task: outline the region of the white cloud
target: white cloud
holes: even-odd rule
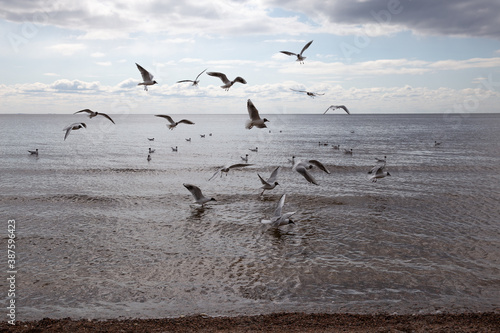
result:
[[[48,49],[60,54],[64,56],[70,56],[86,48],[87,47],[83,44],[79,43],[61,43],[63,44],[59,44],[53,45],[48,47]]]
[[[93,53],[89,56],[97,58],[104,57],[105,55],[104,53],[100,52],[95,52]]]
[[[112,62],[110,61],[107,61],[103,62],[96,62],[97,65],[102,66],[111,66],[112,64]]]
[[[45,73],[42,75],[49,76],[59,76],[59,74],[53,73]]]

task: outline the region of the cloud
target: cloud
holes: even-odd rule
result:
[[[106,55],[103,53],[99,52],[95,52],[93,53],[89,56],[97,58],[103,57]]]
[[[102,66],[111,66],[112,64],[112,62],[110,61],[107,61],[103,62],[96,62],[97,65]]]
[[[77,43],[65,43],[61,44],[58,44],[50,46],[47,48],[49,49],[64,56],[70,56],[86,48],[87,47],[83,44]]]
[[[42,75],[49,76],[59,76],[59,74],[53,73],[45,73]]]
[[[79,80],[72,80],[62,79],[56,81],[49,86],[50,89],[61,91],[78,91],[95,90],[99,90],[100,82],[87,82]]]

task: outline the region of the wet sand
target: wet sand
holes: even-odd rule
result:
[[[500,313],[487,312],[488,313],[402,315],[376,314],[372,315],[356,314],[316,314],[294,313],[281,313],[253,316],[221,317],[210,317],[202,315],[161,319],[91,320],[53,319],[45,318],[38,321],[17,322],[14,327],[6,322],[0,323],[0,332],[500,332]]]

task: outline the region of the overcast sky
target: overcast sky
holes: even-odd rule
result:
[[[344,104],[354,113],[500,112],[500,1],[496,0],[328,0],[177,1],[132,1],[0,0],[0,56],[3,64],[0,79],[0,113],[70,113],[85,108],[110,113],[246,113],[246,100],[250,97],[261,113],[322,113],[331,104]],[[247,85],[235,84],[228,92],[221,89],[220,79],[203,74],[198,88],[187,83],[177,84],[178,80],[193,79],[205,68],[226,73],[230,79],[240,76],[246,79]],[[138,84],[141,78],[135,62],[154,74],[158,83],[146,92]],[[297,52],[310,40],[313,44],[303,53],[307,58],[303,65],[279,51]],[[313,98],[290,89],[304,90],[324,94]]]

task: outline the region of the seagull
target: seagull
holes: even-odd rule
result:
[[[350,111],[348,109],[345,105],[332,105],[330,106],[329,106],[323,114],[325,114],[330,110],[343,109],[346,113],[350,115]]]
[[[245,157],[241,157],[240,155],[240,157],[244,162],[248,163],[248,154],[245,154]]]
[[[258,152],[258,147],[257,147],[254,149],[250,148],[249,150],[253,152]]]
[[[203,207],[204,204],[210,201],[216,201],[216,199],[212,198],[208,198],[203,195],[199,187],[195,186],[196,185],[186,184],[184,182],[183,186],[190,191],[194,198],[195,198],[195,202],[199,204]]]
[[[435,147],[439,146],[440,144],[441,146],[441,142],[439,142],[435,141],[434,144]]]
[[[220,87],[228,91],[229,89],[234,83],[239,82],[239,83],[246,84],[247,82],[241,77],[237,77],[232,81],[230,81],[224,73],[216,72],[207,72],[207,75],[218,77],[222,80],[224,84],[224,85]]]
[[[291,56],[295,55],[297,58],[296,62],[297,61],[299,61],[300,64],[303,64],[306,57],[303,57],[302,54],[312,43],[313,42],[312,40],[306,44],[303,48],[299,54],[294,53],[287,51],[280,51],[280,52],[285,54]]]
[[[275,210],[274,215],[270,220],[264,220],[266,219],[261,220],[261,223],[266,224],[270,224],[272,228],[277,228],[280,226],[290,224],[294,224],[294,222],[289,218],[296,212],[290,212],[283,214],[282,215],[282,211],[284,204],[285,199],[287,194],[283,194]]]
[[[172,118],[170,116],[166,115],[156,115],[154,116],[161,117],[166,119],[171,123],[167,125],[170,130],[173,130],[177,125],[181,123],[190,124],[195,124],[191,121],[186,119],[183,119],[177,122],[174,122]]]
[[[191,142],[191,138],[187,138],[185,139],[187,142]]]
[[[199,73],[195,80],[183,80],[177,81],[177,83],[190,82],[192,82],[192,86],[197,86],[199,82],[198,78],[208,69],[203,70],[200,74]]]
[[[28,150],[28,151],[30,154],[31,155],[39,156],[38,155],[38,149],[34,150],[36,151],[32,151]]]
[[[326,169],[326,167],[320,162],[316,160],[309,160],[305,162],[300,160],[296,161],[295,160],[295,156],[293,156],[291,162],[292,160],[293,165],[292,170],[294,170],[301,174],[307,181],[313,184],[318,185],[319,185],[314,178],[308,171],[307,169],[312,169],[314,165],[315,166],[316,166],[328,174],[330,174],[330,171]]]
[[[271,190],[275,188],[275,186],[279,185],[280,184],[276,181],[278,173],[279,167],[279,166],[275,168],[271,174],[271,176],[266,180],[265,180],[258,174],[257,174],[263,186],[260,188],[263,189],[262,193],[260,194],[261,196],[264,194],[265,190]]]
[[[385,163],[386,161],[386,157],[385,155],[383,159],[379,158],[375,158],[377,162],[381,162]]]
[[[201,139],[202,138],[205,138],[205,134],[200,134]]]
[[[148,138],[149,141],[154,141],[154,138]]]
[[[239,164],[235,164],[228,166],[222,167],[221,169],[217,170],[209,180],[209,181],[213,179],[219,172],[222,178],[222,172],[226,173],[226,177],[230,169],[242,167],[245,167],[253,165],[254,164],[242,163],[237,163]]]
[[[378,179],[383,178],[387,176],[391,176],[389,172],[384,171],[384,170],[386,166],[385,162],[384,164],[380,166],[376,166],[371,169],[368,173],[373,175],[369,178],[373,181],[371,182],[376,182],[377,180]]]
[[[352,155],[353,153],[353,149],[347,150],[348,149],[344,149],[344,154]]]
[[[290,88],[290,90],[298,92],[302,92],[307,94],[309,96],[313,98],[316,96],[324,95],[324,92],[323,94],[311,92],[303,90],[298,90]]]
[[[104,113],[100,113],[95,111],[93,111],[89,109],[85,109],[78,111],[73,114],[85,112],[89,114],[89,118],[92,118],[98,115],[103,116],[108,119],[114,124],[116,123],[111,119],[111,117]]]
[[[177,152],[178,151],[178,147],[176,145],[175,149],[174,147],[171,147],[171,148],[173,152]]]
[[[143,80],[143,82],[137,84],[140,85],[144,85],[144,90],[147,91],[149,91],[148,90],[147,86],[157,84],[157,83],[154,79],[153,81],[154,76],[153,75],[138,64],[136,62],[136,65],[140,72]]]
[[[340,145],[332,145],[332,148],[335,150],[339,150],[340,149]]]
[[[265,128],[267,127],[265,123],[269,121],[265,118],[261,119],[258,111],[250,99],[248,99],[247,104],[247,108],[249,115],[250,119],[246,121],[246,129],[250,129],[255,126],[255,127],[260,128]]]
[[[147,159],[148,162],[152,160],[150,159],[152,159],[150,154],[148,154]]]
[[[155,149],[149,148],[149,152],[150,154],[155,152]]]
[[[64,139],[65,140],[72,130],[77,130],[82,128],[86,128],[86,124],[82,122],[83,123],[74,123],[65,127],[63,130],[64,131],[66,131]]]

